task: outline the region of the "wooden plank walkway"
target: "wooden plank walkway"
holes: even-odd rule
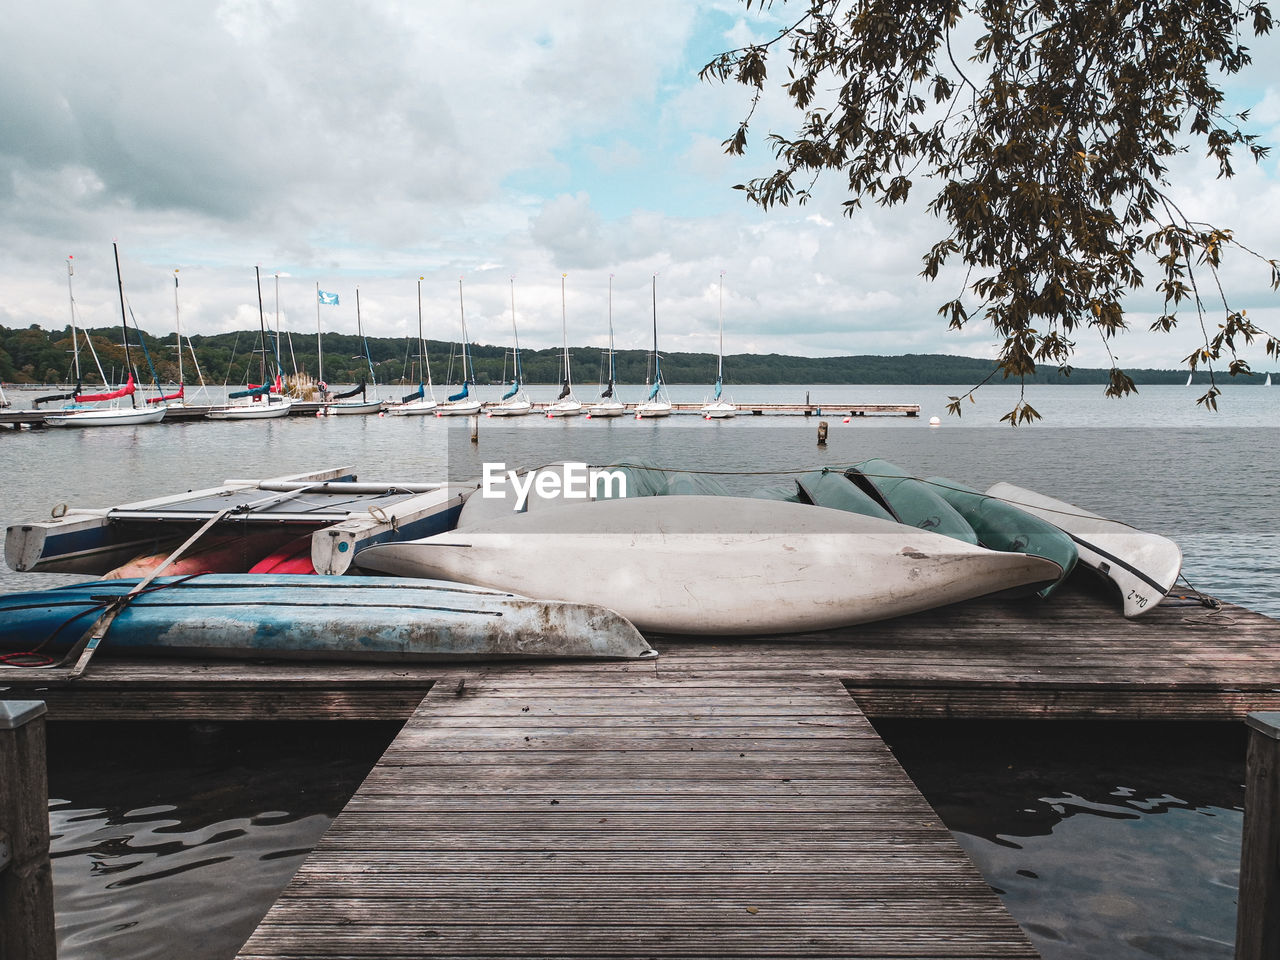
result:
[[[597,674],[562,668],[525,675],[442,681],[436,685],[243,948],[242,960],[275,958],[564,957],[764,957],[1033,958],[1037,954],[837,681],[818,679],[697,678],[675,672]]]
[[[981,600],[879,624],[798,637],[727,640],[650,638],[662,656],[650,663],[577,663],[571,669],[586,675],[636,674],[750,678],[829,678],[845,682],[866,714],[875,717],[999,717],[1233,720],[1252,710],[1280,710],[1280,622],[1229,604],[1217,613],[1193,603],[1168,601],[1140,620],[1125,621],[1115,602],[1081,574],[1049,603]],[[452,665],[188,662],[112,660],[109,641],[84,677],[67,686],[0,668],[0,695],[45,699],[51,720],[230,719],[406,719],[441,674],[461,671],[473,676],[532,675],[567,669],[565,663],[529,661],[516,664]]]

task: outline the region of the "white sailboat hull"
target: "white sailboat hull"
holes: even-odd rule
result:
[[[707,419],[723,419],[735,417],[737,410],[736,405],[728,401],[722,400],[710,402],[702,407],[700,411]]]
[[[447,401],[439,404],[436,410],[436,416],[464,416],[480,413],[482,402],[478,399],[468,398],[457,401]]]
[[[492,416],[503,417],[523,416],[529,414],[532,410],[532,404],[528,399],[514,398],[512,400],[500,402],[489,407],[486,412]]]
[[[1067,533],[1076,544],[1080,561],[1115,584],[1122,598],[1124,616],[1133,618],[1154,609],[1175,584],[1181,570],[1182,554],[1176,543],[1162,536],[1141,531],[1121,522],[1108,519],[1065,502],[1004,482],[991,486],[986,492],[1052,524]]]
[[[208,419],[221,420],[250,420],[280,418],[288,415],[292,406],[292,399],[274,396],[266,402],[235,404],[209,410],[205,415]]]
[[[403,403],[399,403],[388,406],[386,412],[395,416],[421,416],[434,415],[439,407],[438,402],[432,399],[423,399]]]
[[[573,398],[567,398],[549,405],[546,411],[546,415],[551,418],[577,416],[584,412],[583,404],[579,401]]]
[[[403,576],[438,578],[513,590],[538,598],[594,603],[617,611],[642,629],[681,634],[732,635],[787,633],[834,628],[908,614],[1018,586],[1052,580],[1061,573],[1055,563],[1024,554],[999,553],[889,521],[808,505],[729,497],[670,496],[591,501],[499,517],[469,528],[405,543],[369,546],[356,557],[363,569]]]
[[[84,427],[117,426],[161,422],[165,415],[165,408],[162,404],[147,408],[109,408],[77,410],[45,416],[45,423],[50,426],[67,427]]]
[[[361,401],[349,402],[341,401],[325,405],[321,412],[327,416],[354,415],[367,415],[380,412],[382,408],[382,400],[374,400],[370,401]]]
[[[587,410],[587,414],[592,418],[601,418],[620,417],[624,415],[626,411],[625,405],[619,401],[613,400],[608,400],[592,404]]]
[[[672,411],[672,406],[670,402],[662,400],[655,400],[653,401],[647,401],[638,405],[636,409],[636,415],[637,419],[668,417]]]

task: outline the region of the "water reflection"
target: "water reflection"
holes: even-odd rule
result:
[[[49,748],[50,811],[59,954],[62,959],[173,957],[178,943],[182,957],[211,960],[232,957],[394,736],[395,724],[229,724],[217,727],[175,723],[50,724]]]
[[[1245,732],[1242,724],[1156,724],[1103,722],[964,722],[882,721],[876,726],[927,798],[1047,960],[1170,960],[1232,957],[1242,817]]]

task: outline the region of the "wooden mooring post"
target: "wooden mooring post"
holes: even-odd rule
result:
[[[50,839],[46,761],[45,702],[39,701],[0,700],[0,960],[53,960],[56,956],[52,879],[49,855]]]
[[[1245,779],[1246,783],[1235,953],[1236,960],[1280,960],[1280,712],[1256,712],[1248,715],[1246,721],[1249,731]]]

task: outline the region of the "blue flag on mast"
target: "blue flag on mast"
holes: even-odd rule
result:
[[[322,290],[318,290],[318,295],[319,303],[323,305],[339,305],[339,294],[326,292]]]

